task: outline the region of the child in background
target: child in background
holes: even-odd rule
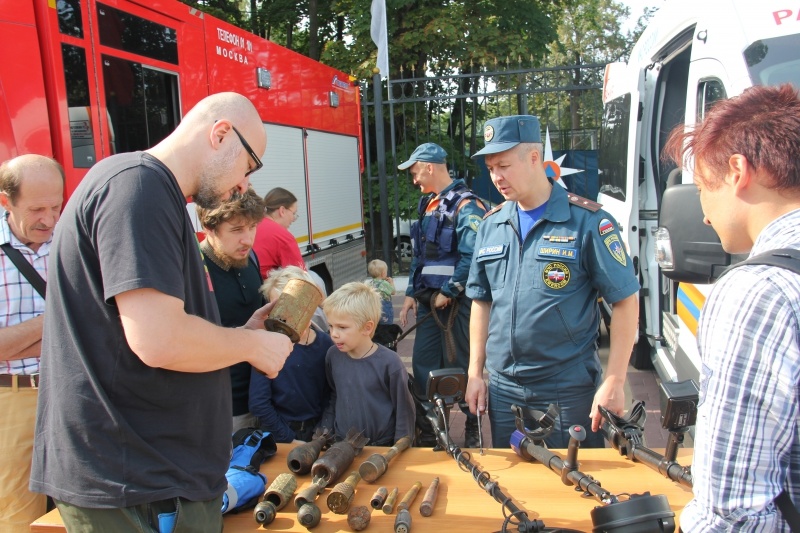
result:
[[[258,418],[262,429],[271,432],[276,442],[306,442],[311,440],[314,431],[328,403],[330,395],[325,369],[326,354],[333,344],[329,335],[312,325],[302,333],[277,377],[270,378],[253,368],[250,378],[249,401],[250,412]],[[260,289],[268,301],[275,301],[291,279],[301,279],[313,283],[309,273],[296,266],[288,266],[282,269],[272,270]]]
[[[380,297],[376,291],[364,283],[352,282],[345,285],[331,294],[322,304],[330,325],[330,336],[335,345],[328,350],[326,361],[326,371],[328,382],[332,390],[330,402],[322,418],[320,426],[334,429],[337,440],[343,440],[351,427],[360,430],[372,446],[390,446],[404,436],[414,437],[415,423],[415,407],[408,385],[408,373],[398,355],[384,346],[374,343],[372,338],[381,313]]]
[[[381,297],[382,311],[380,324],[392,324],[394,321],[394,316],[392,304],[392,297],[396,292],[394,283],[392,278],[388,276],[388,266],[383,260],[376,259],[369,262],[367,269],[370,277],[364,282],[375,289]]]

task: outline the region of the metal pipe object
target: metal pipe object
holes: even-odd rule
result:
[[[356,455],[361,452],[368,439],[355,429],[352,429],[348,432],[346,440],[333,444],[324,455],[314,462],[311,469],[312,476],[316,478],[320,478],[325,482],[326,486],[336,481],[344,470],[348,468],[352,463]]]
[[[375,481],[383,475],[388,468],[389,462],[397,455],[408,448],[411,444],[411,439],[406,436],[400,439],[386,452],[382,454],[378,453],[373,454],[360,465],[359,472],[364,480],[370,483]]]
[[[264,323],[267,331],[279,332],[288,336],[294,344],[300,340],[300,334],[308,328],[314,313],[324,298],[322,293],[314,283],[301,279],[290,279],[284,288]]]
[[[371,509],[366,506],[357,506],[349,510],[347,521],[349,527],[354,531],[361,531],[367,528],[371,519]]]
[[[379,487],[375,492],[370,500],[370,504],[373,509],[382,509],[384,503],[388,495],[388,489],[385,487]]]
[[[296,479],[294,475],[287,473],[282,473],[275,478],[264,494],[263,500],[273,504],[276,510],[280,510],[291,500],[297,485]]]
[[[440,481],[439,477],[435,477],[425,494],[419,510],[421,515],[424,517],[428,517],[432,515],[433,509],[436,501]]]
[[[398,489],[396,486],[389,494],[384,503],[382,509],[385,514],[390,514],[393,512],[395,503],[398,495]]]
[[[422,483],[418,481],[412,487],[405,495],[397,507],[398,512],[404,509],[409,509],[411,504],[412,504],[422,486]]]
[[[356,470],[349,475],[345,481],[336,485],[329,494],[327,500],[327,506],[334,514],[345,514],[348,510],[354,497],[355,489],[362,477]]]
[[[408,509],[402,509],[398,511],[394,526],[395,533],[410,533],[411,529],[411,515]]]
[[[313,464],[318,458],[322,449],[326,448],[333,442],[333,434],[325,428],[319,435],[315,435],[310,442],[297,446],[291,450],[287,456],[287,465],[290,471],[298,475],[302,475],[306,474],[310,471]]]

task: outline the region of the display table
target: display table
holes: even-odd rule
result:
[[[451,456],[425,448],[410,448],[395,458],[384,475],[372,484],[362,481],[358,484],[352,506],[369,505],[372,495],[379,486],[399,489],[398,503],[415,482],[421,481],[422,488],[411,506],[412,532],[451,531],[487,533],[500,530],[504,521],[501,505],[477,485],[470,473],[463,471]],[[565,527],[588,532],[592,530],[590,511],[599,504],[594,498],[584,497],[571,486],[562,485],[559,476],[542,464],[524,461],[509,449],[487,449],[482,457],[474,450],[472,461],[488,473],[506,495],[530,517],[544,521],[546,527]],[[644,464],[631,462],[612,449],[583,449],[579,451],[580,471],[592,476],[613,494],[649,492],[666,496],[677,518],[684,506],[691,498],[691,490],[667,479]],[[323,515],[314,532],[350,531],[346,516],[334,514],[327,508],[326,500],[330,491],[326,490],[315,500]],[[275,531],[308,532],[298,521],[295,506],[290,502],[266,528]],[[279,443],[277,455],[265,462],[261,470],[268,478],[268,486],[279,473],[289,472],[285,458],[293,446]],[[224,520],[225,533],[262,530],[252,517],[252,509],[238,514],[227,515]],[[440,479],[439,494],[431,517],[420,516],[419,506],[430,483],[437,475]],[[45,533],[65,530],[56,509],[32,523],[31,531]],[[396,513],[387,516],[380,510],[373,510],[367,531],[393,532]],[[337,482],[341,481],[373,453],[384,453],[388,448],[366,447]],[[298,476],[298,492],[311,483],[310,475]],[[682,450],[679,459],[683,465],[691,462],[691,450]],[[554,450],[563,459],[566,455],[566,450]]]

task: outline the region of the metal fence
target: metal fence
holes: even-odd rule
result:
[[[489,179],[482,162],[468,157],[483,146],[482,125],[488,119],[502,115],[531,114],[538,116],[543,128],[549,134],[551,151],[597,150],[602,116],[602,86],[605,63],[556,67],[507,69],[499,72],[473,67],[457,69],[462,73],[417,76],[415,72],[401,72],[401,79],[381,81],[377,74],[370,83],[361,85],[364,123],[365,175],[364,180],[365,204],[371,257],[383,257],[390,265],[399,258],[399,240],[392,237],[401,220],[415,217],[414,208],[419,195],[413,191],[405,172],[397,170],[397,165],[407,159],[416,146],[424,142],[436,142],[448,152],[448,167],[453,178],[462,178],[471,186]]]

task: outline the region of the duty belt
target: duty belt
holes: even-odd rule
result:
[[[38,388],[39,382],[39,374],[25,375],[18,375],[0,374],[0,387],[15,388],[13,387],[22,388],[31,388],[35,389]]]

